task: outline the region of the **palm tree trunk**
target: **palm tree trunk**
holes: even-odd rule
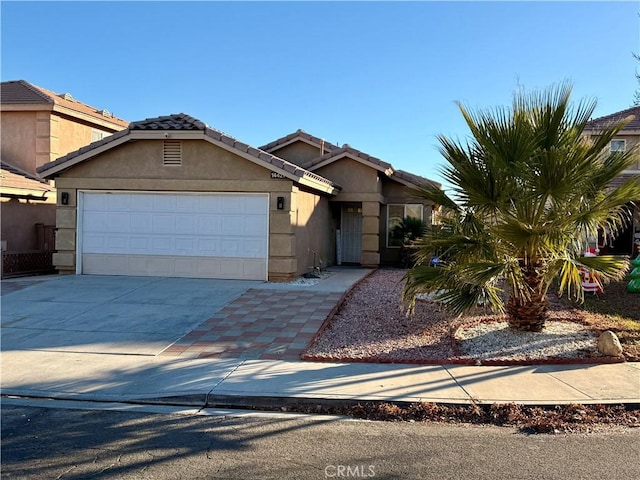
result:
[[[517,330],[539,332],[543,329],[548,316],[548,303],[545,295],[533,295],[529,300],[524,300],[511,296],[506,306],[506,310],[508,317],[508,322],[510,327]]]
[[[523,278],[526,288],[529,293],[527,297],[520,295],[516,295],[513,290],[506,306],[509,326],[515,330],[540,332],[543,328],[548,317],[548,303],[545,291],[543,288],[544,281],[541,274],[541,265],[539,261],[534,264],[525,264],[522,261],[521,266],[523,270]]]

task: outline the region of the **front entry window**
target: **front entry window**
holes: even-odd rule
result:
[[[394,227],[400,223],[405,217],[410,217],[418,219],[422,221],[423,219],[423,204],[391,204],[387,206],[387,247],[400,247],[402,242],[398,239],[391,238],[390,233]]]

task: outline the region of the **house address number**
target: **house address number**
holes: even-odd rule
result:
[[[271,178],[274,179],[283,179],[286,177],[282,174],[277,172],[271,172]]]

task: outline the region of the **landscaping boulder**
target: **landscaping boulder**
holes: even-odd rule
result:
[[[604,355],[617,357],[622,355],[623,350],[618,338],[614,332],[608,330],[604,332],[600,335],[598,339],[597,344],[598,351]]]

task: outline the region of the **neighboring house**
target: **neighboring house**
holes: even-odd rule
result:
[[[4,162],[0,162],[1,222],[1,236],[3,261],[0,265],[2,277],[25,273],[42,273],[52,271],[52,253],[54,246],[55,205],[56,201],[54,188],[41,179]],[[21,246],[20,251],[7,252],[9,246]]]
[[[343,263],[372,266],[395,261],[399,248],[388,243],[388,229],[403,216],[414,215],[430,223],[433,204],[413,199],[411,188],[433,181],[394,169],[390,165],[345,145],[341,148],[299,131],[256,149],[181,113],[132,123],[128,128],[38,168],[44,178],[55,179],[58,190],[57,236],[54,263],[60,272],[84,274],[120,274],[248,279],[281,281],[306,273],[315,266]]]
[[[43,263],[33,252],[40,251],[50,252],[53,248],[51,239],[43,240],[42,226],[47,227],[45,237],[53,235],[56,211],[55,188],[39,178],[36,172],[38,167],[79,148],[127,127],[128,123],[104,110],[100,110],[75,100],[68,94],[57,94],[19,79],[0,83],[0,138],[2,169],[0,189],[2,223],[1,236],[3,255],[4,274],[25,273],[42,269],[40,265],[33,268],[25,263]]]
[[[610,143],[609,147],[610,151],[628,151],[635,148],[639,152],[638,161],[632,168],[623,172],[613,184],[618,184],[631,178],[635,178],[640,182],[640,106],[635,106],[628,109],[598,118],[589,121],[583,133],[596,138],[604,127],[630,117],[632,118]],[[631,222],[624,231],[615,238],[603,234],[599,240],[601,253],[636,255],[640,250],[640,208],[631,204],[632,200],[640,203],[640,199],[629,199],[633,217]]]

